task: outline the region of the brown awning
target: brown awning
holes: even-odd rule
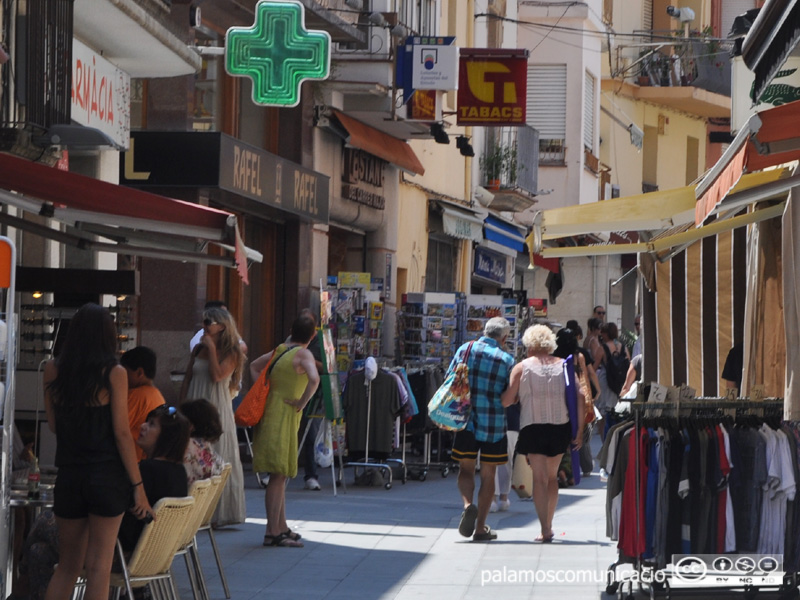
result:
[[[332,110],[335,116],[346,130],[349,136],[345,140],[348,145],[362,150],[385,160],[410,173],[423,175],[425,170],[418,158],[409,144],[402,140],[389,135],[360,121],[356,120],[337,110]]]
[[[240,235],[235,215],[224,211],[174,199],[64,171],[0,152],[0,203],[11,205],[28,212],[51,218],[76,227],[79,231],[75,233],[66,232],[6,214],[0,215],[0,222],[62,242],[88,249],[167,259],[225,265],[237,268],[246,283],[248,258],[261,263],[261,254],[246,249]],[[207,254],[204,250],[206,243],[213,243],[231,252],[234,256],[226,258]],[[111,240],[117,243],[97,242],[95,235]]]
[[[695,224],[700,226],[737,183],[745,172],[752,172],[800,159],[800,100],[754,114],[738,133],[734,140],[717,163],[700,182],[696,188]]]

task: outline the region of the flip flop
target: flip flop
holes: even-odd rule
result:
[[[536,542],[543,543],[551,543],[553,540],[555,535],[556,534],[552,533],[550,535],[546,537],[541,534],[536,537],[534,541]]]
[[[473,537],[473,541],[481,542],[485,541],[489,541],[497,539],[497,533],[495,532],[487,525],[483,533],[475,533]]]
[[[466,537],[472,536],[475,531],[475,524],[478,514],[478,508],[473,504],[469,504],[464,510],[461,517],[458,530],[461,536]]]
[[[293,539],[285,533],[282,533],[276,536],[265,535],[263,544],[264,546],[279,547],[293,547],[300,548],[304,547],[304,543]]]

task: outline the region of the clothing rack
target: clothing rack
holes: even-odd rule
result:
[[[674,417],[681,419],[702,418],[712,416],[727,416],[733,409],[737,416],[750,415],[766,418],[781,416],[784,406],[783,399],[747,400],[730,400],[712,397],[699,397],[692,400],[669,402],[631,402],[630,409],[634,423],[632,435],[637,436],[634,448],[635,495],[634,508],[637,540],[641,540],[641,477],[641,457],[639,437],[643,418]],[[638,581],[641,589],[648,580],[650,598],[655,598],[658,592],[665,592],[668,599],[672,593],[709,596],[716,595],[730,596],[733,590],[744,589],[748,597],[753,596],[759,591],[770,591],[787,592],[798,587],[798,573],[788,573],[782,578],[780,584],[750,585],[717,583],[712,587],[706,586],[670,588],[670,578],[674,578],[676,573],[675,565],[669,564],[662,570],[666,577],[659,582],[657,576],[645,577],[642,572],[649,571],[652,576],[659,570],[657,565],[639,555],[627,557],[620,548],[618,560],[610,566],[606,594],[614,595],[619,590],[622,598],[622,587],[616,577],[616,568],[621,565],[633,563],[637,577],[628,580],[629,590],[628,598],[634,598],[634,582]],[[699,410],[706,414],[697,414]]]
[[[386,482],[383,484],[386,490],[391,489],[393,482],[393,477],[392,464],[401,468],[402,472],[401,482],[405,484],[407,480],[407,470],[404,460],[389,457],[380,462],[370,460],[369,456],[369,452],[372,411],[373,404],[372,399],[372,381],[365,376],[364,384],[366,388],[367,416],[365,431],[365,450],[363,459],[353,460],[341,465],[340,461],[340,474],[344,467],[352,467],[354,470],[354,475],[357,479],[362,468],[364,473],[369,468],[373,468],[386,474]],[[348,378],[355,373],[363,370],[359,369],[348,374]]]
[[[420,481],[425,481],[430,469],[439,469],[442,477],[446,478],[454,467],[453,461],[441,461],[443,447],[442,442],[442,430],[438,428],[434,430],[427,430],[422,433],[423,443],[423,462],[406,463],[411,469],[409,476]],[[438,369],[444,370],[441,362],[421,361],[414,361],[403,364],[408,375]],[[406,440],[416,434],[407,434],[405,422],[403,428],[403,455],[405,459],[405,452]],[[435,439],[438,461],[432,463],[431,458],[433,443],[433,434],[435,434]],[[425,412],[427,415],[427,398],[422,403],[425,407]]]

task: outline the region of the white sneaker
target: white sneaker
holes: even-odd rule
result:
[[[498,504],[497,502],[493,500],[490,506],[490,513],[494,513],[498,512]]]
[[[504,512],[508,510],[510,506],[510,502],[509,498],[504,500],[500,499],[497,504],[499,512]]]
[[[305,481],[305,489],[310,490],[321,490],[321,487],[317,479],[312,477]]]

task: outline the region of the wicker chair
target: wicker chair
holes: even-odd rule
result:
[[[219,485],[216,489],[216,493],[209,505],[204,518],[197,532],[206,531],[209,536],[226,598],[230,599],[231,595],[214,534],[211,523],[214,513],[219,502],[223,491],[229,479],[231,468],[230,464],[226,463],[223,468],[220,477],[221,480]],[[198,546],[195,540],[195,548]]]
[[[215,499],[216,492],[221,484],[221,477],[218,476],[210,479],[195,481],[189,489],[189,495],[195,498],[195,504],[192,512],[185,522],[176,556],[183,555],[185,560],[190,583],[194,597],[200,599],[209,599],[207,587],[196,547],[196,534],[205,517],[210,505]]]
[[[175,498],[167,497],[159,500],[153,508],[157,519],[146,525],[129,559],[125,559],[120,542],[116,542],[122,573],[111,572],[111,585],[115,590],[114,599],[119,600],[121,590],[125,588],[129,599],[133,598],[132,588],[150,584],[154,598],[178,598],[177,592],[170,568],[175,554],[181,541],[181,535],[185,528],[186,520],[190,518],[195,502],[194,497]]]

